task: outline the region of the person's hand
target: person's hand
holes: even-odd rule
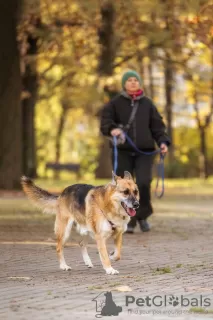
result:
[[[117,128],[113,129],[112,129],[110,133],[112,136],[118,136],[122,134],[123,132],[121,129]]]
[[[126,139],[125,136],[125,135],[122,129],[118,128],[114,129],[112,129],[110,133],[112,136],[117,138],[117,145],[122,144],[124,144]]]
[[[161,154],[165,156],[168,151],[168,146],[164,143],[163,142],[160,146],[161,152]]]

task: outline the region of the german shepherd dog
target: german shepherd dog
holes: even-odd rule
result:
[[[139,206],[139,194],[137,186],[129,172],[125,170],[124,179],[112,173],[112,181],[106,185],[102,186],[94,186],[86,184],[76,184],[69,186],[58,196],[52,194],[36,186],[31,179],[24,176],[20,179],[24,191],[31,200],[46,213],[52,213],[56,214],[55,227],[55,231],[57,242],[56,249],[60,264],[60,269],[70,271],[71,267],[67,265],[64,257],[63,250],[64,246],[70,235],[72,227],[75,227],[77,232],[82,236],[82,241],[79,243],[85,265],[91,268],[93,265],[88,254],[86,236],[91,236],[96,242],[102,264],[107,274],[116,274],[120,273],[111,266],[110,259],[116,261],[120,259],[121,255],[122,239],[122,235],[126,230],[131,217],[136,214],[136,210]],[[114,252],[108,255],[106,244],[106,240],[113,236],[115,247]]]

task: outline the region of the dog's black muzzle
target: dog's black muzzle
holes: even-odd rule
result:
[[[140,205],[138,201],[136,200],[135,202],[134,200],[133,207],[135,210],[138,209]]]

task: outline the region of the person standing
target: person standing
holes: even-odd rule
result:
[[[129,70],[123,74],[122,81],[122,91],[104,106],[101,112],[100,129],[103,135],[109,137],[117,136],[119,142],[118,147],[118,160],[117,175],[123,177],[124,171],[128,171],[136,178],[136,182],[138,186],[140,195],[140,206],[135,217],[132,217],[127,229],[127,233],[133,233],[138,221],[142,233],[150,230],[150,226],[147,219],[153,212],[151,201],[151,192],[152,168],[154,156],[139,154],[125,139],[124,131],[128,134],[138,149],[145,152],[151,152],[155,150],[155,142],[161,149],[161,153],[165,155],[167,153],[170,140],[166,132],[166,128],[161,116],[153,102],[144,93],[142,86],[142,80],[139,74],[133,70]],[[112,149],[112,163],[114,160],[114,155]]]

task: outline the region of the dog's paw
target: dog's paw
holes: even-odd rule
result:
[[[120,260],[120,254],[119,256],[116,252],[112,251],[109,256],[112,261],[116,261]]]
[[[93,268],[94,266],[91,261],[89,263],[89,261],[84,264],[89,268]]]
[[[84,257],[84,262],[87,267],[89,268],[93,268],[94,267],[89,257],[85,258]]]
[[[114,269],[115,268],[110,267],[106,269],[106,274],[119,274],[119,271]]]
[[[65,264],[60,264],[60,269],[66,271],[68,271],[72,269],[71,267]]]
[[[115,261],[116,261],[120,260],[120,256],[115,255],[113,254],[114,255],[110,255],[110,260]]]
[[[91,262],[91,264],[88,264],[87,267],[90,268],[94,268],[94,266]]]

